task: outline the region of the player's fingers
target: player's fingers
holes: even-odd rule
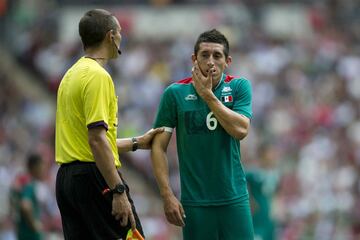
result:
[[[194,73],[193,80],[194,84],[200,86],[201,83],[201,79],[199,75],[198,71],[195,71]]]
[[[169,222],[169,223],[173,224],[177,226],[176,220],[173,214],[169,213],[168,214],[167,212],[166,217]]]
[[[167,219],[171,224],[172,222],[172,214],[168,213],[167,211],[165,214],[165,215]]]
[[[197,69],[194,65],[192,68],[192,71],[193,81],[197,81],[198,77],[197,73]]]
[[[215,69],[214,68],[210,68],[209,71],[208,76],[208,80],[211,81],[212,81],[213,76]]]
[[[199,69],[200,67],[199,68],[199,63],[196,59],[194,63],[195,64],[195,68]]]
[[[167,219],[168,217],[169,222],[177,226],[183,226],[183,222],[179,211],[178,211],[175,210],[170,213],[169,212]]]
[[[196,60],[193,66],[193,71],[192,72],[197,76],[195,77],[199,77],[199,66],[197,61]]]
[[[206,82],[207,81],[207,77],[208,73],[202,71],[202,69],[201,69],[199,64],[196,60],[195,68],[198,79],[204,81],[202,82]],[[208,72],[210,70],[209,68]]]
[[[186,218],[185,212],[181,204],[179,206],[180,213],[183,219]]]
[[[175,216],[177,225],[179,226],[183,226],[185,225],[183,219],[182,215],[180,211],[176,211],[176,215]]]
[[[195,67],[194,71],[197,77],[199,78],[200,76],[200,69],[198,65],[198,63]]]

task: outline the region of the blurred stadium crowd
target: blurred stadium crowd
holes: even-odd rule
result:
[[[226,34],[230,41],[230,53],[234,59],[228,74],[250,78],[253,88],[253,117],[251,132],[242,146],[243,159],[245,168],[256,165],[263,160],[262,149],[271,149],[272,170],[279,180],[273,199],[272,213],[276,223],[277,239],[338,239],[345,240],[360,239],[360,16],[360,2],[354,0],[290,1],[275,1],[271,4],[266,1],[211,1],[211,7],[207,1],[144,0],[140,1],[102,1],[113,4],[108,6],[99,5],[115,12],[123,28],[122,57],[109,65],[119,98],[119,136],[139,135],[151,126],[161,94],[166,86],[189,75],[191,67],[190,58],[195,40],[199,32],[192,32],[193,25],[183,20],[178,25],[186,25],[184,32],[171,29],[175,34],[165,36],[149,18],[147,23],[154,35],[140,35],[133,29],[141,11],[154,10],[166,13],[163,22],[174,26],[179,17],[173,20],[168,16],[177,15],[184,8],[191,16],[199,13],[203,31],[215,27]],[[14,56],[19,68],[27,68],[47,93],[51,94],[50,101],[54,102],[57,87],[65,71],[83,52],[78,38],[72,41],[63,38],[64,22],[73,22],[73,27],[77,27],[77,19],[63,19],[64,12],[85,1],[3,0],[0,4],[1,47]],[[35,149],[43,155],[49,166],[48,191],[53,191],[53,180],[57,167],[54,163],[53,110],[17,86],[12,79],[12,73],[18,70],[0,68],[0,187],[3,193],[7,193],[14,181],[14,176],[22,170],[26,154]],[[148,152],[140,151],[128,156],[128,163],[156,188]],[[57,207],[52,194],[47,194],[45,219],[48,231],[60,229]],[[175,190],[179,194],[179,181],[175,142],[173,141],[169,151],[171,180]],[[1,194],[0,221],[3,232],[11,227],[6,194]],[[135,16],[122,15],[122,4],[132,4],[128,7]],[[82,17],[84,7],[78,7],[76,18]],[[100,1],[87,1],[94,4]]]

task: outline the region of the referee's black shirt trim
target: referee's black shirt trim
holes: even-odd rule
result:
[[[102,126],[106,129],[107,132],[108,130],[108,125],[103,121],[98,121],[87,125],[87,128],[90,129],[97,127]]]

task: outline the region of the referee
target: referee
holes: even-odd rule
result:
[[[79,32],[85,53],[65,74],[59,86],[57,98],[56,127],[56,162],[60,165],[56,181],[56,196],[62,219],[63,229],[65,239],[75,240],[82,239],[125,239],[128,230],[137,228],[143,236],[143,231],[132,200],[129,194],[129,188],[118,170],[122,166],[117,153],[121,152],[134,151],[138,148],[143,149],[150,148],[152,138],[163,129],[152,129],[140,137],[125,139],[117,139],[117,113],[118,107],[113,80],[104,67],[109,59],[115,59],[120,54],[121,28],[117,19],[109,11],[98,9],[87,11],[79,23]]]

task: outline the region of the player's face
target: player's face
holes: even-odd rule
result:
[[[225,69],[231,61],[231,57],[229,55],[226,59],[226,57],[224,53],[224,47],[222,44],[216,43],[206,42],[202,42],[204,43],[200,43],[199,48],[197,55],[192,57],[193,63],[196,59],[197,60],[203,75],[207,77],[210,67],[214,66],[215,71],[213,76],[213,80],[216,84],[219,81]]]
[[[39,164],[34,167],[33,172],[34,173],[32,173],[35,178],[41,180],[45,178],[46,172],[46,166],[44,162],[40,162]]]

